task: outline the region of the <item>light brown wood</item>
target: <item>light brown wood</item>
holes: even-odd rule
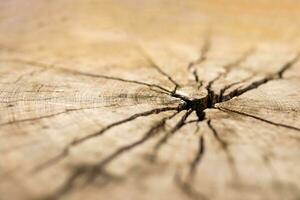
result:
[[[81,0],[48,1],[44,0],[11,0],[0,2],[0,200],[39,199],[109,199],[113,200],[136,199],[143,200],[164,199],[181,200],[185,199],[244,200],[299,200],[300,196],[300,64],[299,58],[300,44],[300,5],[297,1],[251,0],[168,1],[106,0],[93,1]]]

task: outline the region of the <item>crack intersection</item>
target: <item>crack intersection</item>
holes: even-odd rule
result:
[[[122,120],[110,124],[96,132],[75,140],[65,147],[60,154],[35,168],[34,171],[41,171],[53,165],[68,156],[70,149],[83,143],[93,138],[99,137],[111,129],[126,123],[136,120],[137,118],[149,116],[169,111],[176,111],[175,113],[163,118],[152,126],[141,138],[127,145],[121,147],[108,156],[93,164],[82,166],[77,166],[60,188],[46,199],[56,199],[60,198],[71,191],[78,186],[79,179],[85,179],[85,184],[89,183],[100,176],[107,177],[111,177],[105,169],[109,164],[128,152],[143,144],[156,135],[164,128],[167,121],[172,119],[182,111],[186,112],[179,120],[155,145],[154,149],[155,155],[161,147],[167,143],[170,138],[186,125],[192,123],[198,123],[205,120],[214,137],[218,142],[225,153],[232,169],[233,173],[237,174],[233,158],[228,149],[228,143],[219,136],[218,132],[212,124],[210,119],[206,118],[205,113],[206,109],[218,109],[224,112],[229,112],[253,118],[269,124],[290,129],[300,132],[300,128],[267,120],[260,117],[238,111],[216,106],[216,104],[225,102],[230,100],[274,80],[282,79],[285,72],[293,66],[299,60],[299,53],[292,59],[286,62],[279,70],[260,79],[252,82],[243,87],[239,87],[228,94],[224,95],[229,88],[244,81],[236,82],[224,87],[217,93],[211,87],[221,78],[227,76],[234,67],[238,66],[248,58],[252,54],[253,50],[248,51],[235,61],[224,66],[225,71],[206,84],[207,95],[198,99],[182,95],[177,93],[177,88],[183,87],[176,81],[159,66],[155,62],[145,51],[141,50],[148,63],[160,74],[167,79],[174,85],[174,89],[170,90],[157,84],[154,84],[141,81],[125,79],[117,77],[93,74],[64,68],[57,68],[51,65],[36,62],[20,60],[13,60],[13,62],[18,62],[32,65],[46,69],[54,69],[77,75],[91,77],[130,83],[145,86],[155,91],[160,92],[181,100],[181,103],[176,107],[169,107],[157,108],[130,116]],[[201,87],[203,82],[200,79],[195,65],[204,62],[207,58],[207,54],[210,49],[210,41],[207,39],[201,50],[201,55],[196,61],[189,63],[188,68],[194,77],[196,83]],[[204,137],[200,135],[199,139],[198,150],[189,168],[189,177],[191,181],[196,174],[197,168],[206,151]],[[192,187],[181,181],[182,187],[188,192],[192,193]],[[199,119],[192,121],[186,120],[194,111]]]

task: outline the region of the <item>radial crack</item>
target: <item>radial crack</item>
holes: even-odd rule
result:
[[[256,50],[252,48],[248,50],[241,55],[241,57],[240,57],[234,61],[224,66],[225,72],[221,74],[223,75],[221,76],[227,76],[230,71],[231,70],[236,67],[240,65],[248,59],[250,55],[251,56],[255,51]]]
[[[33,121],[49,118],[64,114],[71,112],[73,112],[82,110],[86,110],[98,108],[104,107],[102,105],[101,107],[97,107],[83,108],[79,108],[67,109],[63,111],[47,115],[38,117],[22,119],[18,120],[11,121],[3,123],[0,124],[0,126],[4,126],[14,124],[20,123]]]
[[[210,118],[207,122],[208,127],[211,131],[212,132],[214,137],[220,145],[222,150],[223,150],[227,159],[232,175],[235,179],[236,180],[238,180],[239,175],[238,174],[238,169],[237,171],[235,161],[232,155],[229,150],[229,146],[228,143],[221,138],[220,137],[217,131],[213,126],[211,123],[211,122]]]
[[[202,83],[199,78],[198,72],[196,67],[194,66],[203,62],[207,59],[207,55],[210,50],[211,46],[210,36],[206,36],[204,43],[200,51],[200,55],[196,60],[189,63],[187,67],[190,72],[191,70],[192,75],[194,76],[195,82],[200,84],[200,88],[202,84]]]
[[[94,164],[76,168],[63,184],[56,192],[49,196],[43,199],[51,200],[58,199],[70,192],[76,185],[76,181],[77,181],[81,178],[85,178],[86,180],[86,184],[90,183],[91,181],[95,179],[100,175],[102,175],[102,173],[105,167],[110,163],[118,158],[118,157],[140,145],[147,141],[158,133],[165,124],[167,120],[169,120],[176,116],[179,113],[177,112],[173,114],[163,118],[163,119],[156,123],[145,133],[143,137],[136,141],[128,145],[126,145],[118,149],[114,152],[108,156],[97,163]]]
[[[191,199],[198,200],[208,200],[209,198],[200,192],[195,190],[195,188],[191,186],[191,183],[185,180],[181,180],[181,179],[178,173],[177,175],[176,173],[175,178],[175,183],[181,191]]]
[[[38,67],[49,69],[49,68],[54,69],[73,74],[90,77],[95,78],[100,78],[105,79],[118,81],[130,83],[147,86],[147,87],[160,89],[161,90],[170,94],[173,92],[159,85],[155,84],[148,83],[140,81],[135,80],[125,79],[117,77],[103,75],[93,74],[65,68],[57,67],[56,67],[53,65],[48,65],[43,63],[32,61],[23,60],[19,59],[14,59],[12,60],[5,60],[7,63],[7,61],[20,63],[27,64]]]
[[[197,154],[196,155],[190,166],[189,176],[191,180],[193,180],[195,176],[197,168],[197,167],[199,164],[204,155],[205,151],[205,146],[204,137],[202,136],[200,136],[199,141]]]
[[[220,107],[216,108],[224,112],[230,112],[245,116],[253,118],[257,120],[262,121],[264,122],[272,125],[281,127],[297,131],[300,131],[300,128],[289,125],[284,124],[275,122],[265,119],[262,118],[257,116],[242,112],[235,110],[230,109],[222,107]]]
[[[119,121],[113,123],[108,125],[100,130],[100,131],[94,133],[86,136],[79,139],[76,139],[68,145],[67,146],[62,152],[53,158],[47,161],[36,167],[35,167],[33,171],[39,171],[43,170],[48,167],[51,166],[67,156],[69,153],[69,151],[72,147],[77,146],[93,138],[98,137],[102,135],[109,130],[113,128],[128,122],[130,122],[138,118],[148,116],[155,114],[157,114],[168,111],[177,110],[178,113],[180,111],[180,107],[164,107],[162,108],[158,108],[147,111],[140,113],[135,114],[129,117]]]
[[[195,156],[193,160],[189,166],[189,171],[186,177],[187,178],[181,179],[178,173],[175,177],[175,182],[177,185],[183,192],[185,194],[189,197],[193,199],[208,199],[203,194],[198,191],[195,190],[195,186],[194,188],[193,185],[194,180],[197,170],[197,168],[201,161],[204,155],[205,151],[205,145],[204,138],[201,134],[199,137],[198,144],[198,149]],[[198,123],[197,122],[197,127],[195,131],[195,133],[197,133],[199,129]]]
[[[237,97],[247,92],[257,88],[269,82],[270,81],[281,79],[282,79],[284,73],[290,68],[297,62],[298,62],[300,54],[298,53],[296,56],[289,61],[284,64],[278,71],[263,78],[258,80],[251,83],[247,86],[241,89],[239,88],[231,92],[226,96],[225,95],[221,101],[222,102],[224,102],[230,100],[234,97]]]
[[[182,95],[176,93],[177,86],[176,84],[174,90],[170,90],[159,85],[135,80],[125,79],[117,77],[103,75],[87,73],[88,72],[83,72],[75,70],[68,69],[66,68],[56,67],[53,65],[49,65],[42,63],[32,61],[28,61],[19,59],[15,59],[13,60],[6,60],[6,61],[23,63],[25,64],[29,64],[33,66],[49,69],[49,68],[62,71],[70,74],[84,76],[94,78],[99,78],[103,79],[112,80],[129,83],[146,86],[150,88],[150,89],[154,89],[155,88],[164,92],[172,97],[177,98],[181,100],[186,101],[188,98]]]
[[[225,143],[225,141],[221,139],[216,129],[212,126],[210,118],[207,122],[207,124],[210,130],[212,131],[213,135],[217,141],[222,145],[220,146],[224,149],[227,149],[228,145],[226,141]]]
[[[152,67],[157,71],[163,76],[167,78],[170,82],[174,84],[175,88],[174,92],[175,90],[176,92],[176,88],[180,87],[180,84],[176,81],[168,74],[164,71],[162,69],[154,60],[145,50],[145,49],[140,46],[139,47],[139,51],[150,65]]]
[[[161,90],[170,94],[173,92],[159,85],[155,84],[148,83],[140,81],[135,80],[125,79],[117,77],[102,75],[94,74],[73,70],[62,68],[58,68],[56,69],[60,69],[64,71],[67,71],[74,74],[79,75],[86,76],[94,78],[100,78],[109,80],[113,80],[123,82],[131,83],[139,85],[143,85],[148,87],[151,88],[156,88]]]
[[[191,109],[187,111],[176,124],[170,131],[166,133],[164,137],[159,140],[156,144],[154,148],[155,152],[157,152],[161,147],[161,146],[165,144],[171,136],[172,136],[180,129],[185,125],[185,122],[188,117],[193,111],[192,109]]]
[[[224,99],[224,95],[228,89],[232,88],[232,87],[245,82],[251,79],[252,78],[254,77],[252,76],[250,76],[240,81],[237,81],[232,83],[228,85],[227,85],[220,90],[219,98],[218,101],[220,102]]]
[[[255,50],[251,49],[247,51],[241,56],[241,57],[234,61],[224,66],[223,68],[225,71],[221,73],[218,74],[213,80],[209,81],[206,87],[208,94],[208,103],[207,107],[209,108],[213,107],[214,104],[222,100],[220,97],[223,89],[221,89],[220,94],[216,94],[212,89],[213,84],[217,81],[222,77],[226,77],[233,67],[237,67],[238,66],[246,60],[254,51]]]

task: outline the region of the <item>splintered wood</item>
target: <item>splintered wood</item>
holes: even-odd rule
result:
[[[44,0],[2,0],[0,6],[0,200],[62,199],[73,200],[81,199],[142,200],[164,199],[181,200],[300,200],[300,192],[300,2],[290,0],[282,1],[218,0],[200,1],[154,0],[101,0],[97,1],[77,0],[48,1]]]

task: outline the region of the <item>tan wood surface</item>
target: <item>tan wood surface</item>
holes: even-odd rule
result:
[[[194,200],[300,200],[300,60],[300,2],[293,0],[188,0],[182,1],[167,0],[0,0],[0,200],[46,199],[147,200]]]

